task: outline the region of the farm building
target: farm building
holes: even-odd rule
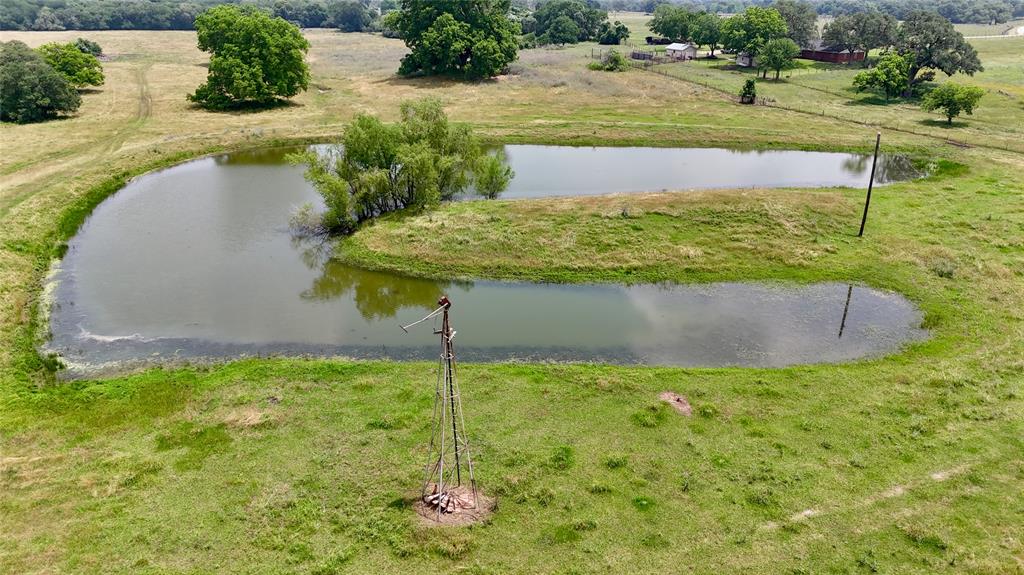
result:
[[[690,60],[696,58],[697,54],[697,46],[691,43],[673,43],[666,46],[665,51],[666,56],[673,59],[686,60]]]
[[[866,58],[864,51],[852,51],[848,50],[838,51],[823,49],[803,49],[800,54],[800,58],[823,62],[840,63],[844,63],[862,61]]]
[[[736,57],[735,61],[737,66],[744,67],[750,67],[755,66],[756,62],[754,57],[750,53],[744,52],[740,52]]]

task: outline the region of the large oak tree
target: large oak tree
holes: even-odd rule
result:
[[[211,109],[223,109],[247,105],[269,105],[283,98],[289,98],[307,89],[310,76],[304,57],[310,45],[296,26],[278,17],[274,17],[252,6],[220,5],[205,12],[196,19],[199,48],[211,53],[207,82],[197,88],[189,99]]]
[[[394,24],[411,52],[403,58],[399,70],[400,74],[454,75],[470,79],[477,79],[495,76],[517,57],[517,28],[508,18],[509,0],[403,0]]]
[[[949,76],[959,72],[969,75],[984,70],[976,51],[953,26],[951,22],[936,12],[917,11],[910,14],[901,25],[894,47],[897,52],[909,58],[910,63],[907,84],[904,90],[904,97],[910,97],[918,83],[931,79],[935,74],[930,69],[939,69]]]
[[[745,52],[751,55],[756,55],[766,42],[773,39],[785,37],[788,31],[786,23],[778,11],[773,8],[750,7],[743,12],[726,19],[721,26],[722,45],[727,48],[739,52]]]

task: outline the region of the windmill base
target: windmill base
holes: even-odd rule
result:
[[[496,507],[496,499],[483,495],[478,489],[475,496],[472,488],[464,486],[451,489],[443,494],[436,493],[436,486],[433,486],[432,492],[418,500],[413,507],[425,522],[430,525],[466,525],[485,521],[493,512]]]

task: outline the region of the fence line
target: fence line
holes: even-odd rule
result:
[[[771,98],[757,97],[755,104],[770,107],[806,115],[825,117],[836,120],[873,128],[883,128],[887,130],[940,140],[944,143],[960,147],[977,147],[1017,153],[1024,153],[1024,149],[1011,148],[1010,146],[988,143],[971,143],[951,139],[941,136],[898,126],[853,119],[826,113],[823,108],[820,113],[785,105]],[[700,80],[678,76],[656,67],[659,63],[649,60],[635,60],[631,58],[627,60],[633,68],[655,73],[670,78],[698,85],[720,94],[729,100],[737,103],[741,100],[738,95],[720,87]],[[801,84],[796,84],[802,87],[807,87]]]

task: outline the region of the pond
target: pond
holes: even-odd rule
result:
[[[100,205],[73,239],[54,279],[48,349],[59,353],[75,371],[109,363],[198,358],[211,359],[260,354],[342,355],[361,358],[434,359],[439,351],[429,328],[406,334],[398,326],[424,316],[443,293],[451,297],[460,360],[592,361],[625,364],[708,366],[769,366],[842,361],[894,352],[906,342],[924,337],[919,310],[901,296],[864,287],[830,283],[802,286],[732,283],[700,285],[561,285],[483,281],[459,282],[430,281],[352,268],[325,257],[323,245],[295,241],[287,230],[288,217],[298,204],[316,200],[316,193],[301,180],[302,167],[281,164],[281,152],[275,151],[204,158],[140,177]],[[563,192],[576,185],[562,172]],[[524,181],[532,177],[526,168],[516,168]],[[514,163],[519,146],[507,152]]]

